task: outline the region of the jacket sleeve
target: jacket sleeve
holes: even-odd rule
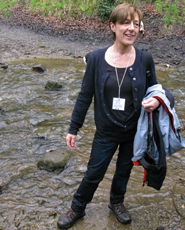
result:
[[[82,126],[84,122],[85,118],[86,115],[93,98],[94,94],[94,80],[95,66],[93,57],[91,57],[92,55],[89,56],[87,64],[86,69],[82,83],[80,92],[79,92],[73,111],[71,119],[71,125],[70,123],[69,133],[72,134],[76,135],[79,130]]]
[[[171,109],[174,108],[175,102],[174,97],[167,88],[163,85],[162,84],[162,88],[165,90],[165,94],[168,99],[169,100]]]
[[[150,55],[151,60],[150,61],[151,65],[150,66],[150,71],[151,75],[152,76],[148,77],[148,87],[154,85],[154,84],[158,84],[156,75],[155,66],[155,65],[152,55]],[[174,98],[173,96],[167,88],[164,85],[162,86],[165,91],[165,94],[166,96],[170,102],[170,105],[172,109],[174,106]]]

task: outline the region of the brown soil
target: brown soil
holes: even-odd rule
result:
[[[43,18],[37,14],[30,13],[22,6],[21,6],[11,12],[11,16],[5,19],[1,15],[0,20],[1,25],[5,23],[13,29],[26,29],[28,34],[32,31],[41,36],[44,36],[43,41],[47,36],[51,40],[59,39],[63,41],[64,47],[60,47],[64,56],[82,57],[88,51],[103,47],[110,45],[112,41],[108,25],[108,22],[101,23],[95,18],[82,18],[78,20],[73,18],[58,19],[53,17]],[[144,13],[145,34],[140,34],[135,44],[139,48],[148,49],[152,54],[156,63],[163,65],[180,66],[185,64],[185,57],[184,59],[185,51],[185,28],[181,26],[176,26],[170,30],[165,27],[161,15],[157,14],[152,5],[143,5],[142,10]],[[68,44],[67,50],[63,48]],[[28,40],[24,42],[28,44]],[[31,47],[32,42],[29,44]],[[29,50],[32,50],[30,46]],[[53,44],[53,41],[50,43]],[[52,50],[53,54],[54,50]]]

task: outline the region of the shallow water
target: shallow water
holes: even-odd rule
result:
[[[46,153],[52,150],[61,149],[65,151],[70,151],[66,148],[65,139],[68,129],[71,114],[81,83],[85,67],[82,60],[76,59],[63,60],[59,59],[35,59],[33,60],[10,63],[8,70],[0,70],[0,105],[2,109],[0,116],[0,141],[1,145],[0,152],[0,185],[3,185],[0,197],[0,229],[7,230],[13,229],[26,230],[38,229],[45,230],[57,229],[56,224],[59,215],[69,207],[73,194],[76,190],[85,172],[95,128],[93,121],[93,110],[91,106],[86,118],[85,123],[77,138],[78,149],[72,152],[71,158],[64,172],[50,172],[38,170],[36,166],[37,161]],[[153,230],[160,226],[170,230],[185,229],[185,222],[176,211],[172,201],[174,184],[180,178],[185,180],[185,151],[181,150],[168,159],[168,172],[161,192],[148,187],[142,187],[143,169],[135,166],[132,171],[125,202],[132,215],[133,221],[130,225],[124,226],[117,221],[111,211],[108,211],[109,193],[113,172],[115,168],[116,154],[110,165],[108,171],[95,194],[92,203],[88,205],[85,217],[77,222],[71,229],[78,230],[117,230],[121,229],[128,230]],[[175,96],[177,110],[181,120],[185,123],[185,76],[178,71],[172,72],[168,70],[158,72],[159,82],[166,85]],[[185,215],[185,187],[178,182],[175,194],[176,202],[180,211]],[[44,88],[47,81],[56,81],[64,86],[61,91],[48,91]],[[36,63],[43,64],[47,69],[46,73],[41,74],[33,71],[31,67]]]

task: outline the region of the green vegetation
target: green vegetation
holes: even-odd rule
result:
[[[164,15],[163,18],[165,22],[167,25],[168,27],[170,24],[172,25],[176,23],[178,23],[182,25],[184,23],[185,13],[185,1],[183,0],[167,0],[169,1],[156,0],[154,3],[155,8],[159,14]]]
[[[154,4],[156,11],[164,17],[164,21],[168,26],[171,24],[180,23],[180,24],[184,23],[185,13],[185,1],[183,0],[132,0],[128,0],[124,1],[118,0],[0,0],[0,13],[7,17],[11,13],[11,9],[18,6],[18,5],[23,4],[25,9],[27,9],[32,12],[37,13],[44,17],[48,17],[52,16],[61,18],[66,17],[71,17],[78,18],[83,17],[96,16],[103,21],[109,17],[110,13],[115,6],[120,3],[124,2],[128,2],[137,4],[144,3],[150,3]]]

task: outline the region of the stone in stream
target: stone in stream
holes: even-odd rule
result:
[[[48,81],[45,86],[45,89],[51,91],[58,91],[62,89],[62,85],[56,82],[52,81]]]
[[[4,63],[0,63],[0,68],[5,69],[9,68],[8,67],[8,64]]]
[[[0,196],[2,194],[4,190],[8,189],[10,182],[4,182],[0,177]]]
[[[63,152],[62,150],[54,150],[56,151],[52,151],[46,154],[38,161],[37,166],[39,169],[48,171],[63,170],[67,163],[68,163],[70,156],[71,155],[67,152]]]
[[[4,111],[2,107],[0,105],[0,113],[1,115]]]
[[[37,65],[32,66],[32,69],[37,72],[42,73],[47,69],[43,66],[44,65],[39,64]]]

